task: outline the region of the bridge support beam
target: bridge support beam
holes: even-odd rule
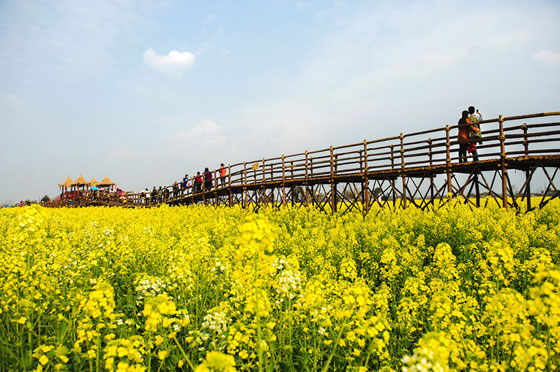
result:
[[[502,115],[500,115],[498,121],[499,121],[499,125],[500,157],[501,166],[502,188],[502,207],[506,209],[508,208],[508,204],[507,181],[506,157],[505,144],[505,136],[504,129],[503,125],[504,119]]]

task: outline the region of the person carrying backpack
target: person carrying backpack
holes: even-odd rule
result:
[[[479,143],[483,142],[479,139],[482,137],[479,123],[482,121],[482,116],[477,110],[475,113],[475,107],[471,105],[468,109],[469,116],[466,120],[469,125],[468,132],[468,146],[467,150],[473,157],[473,159],[476,163],[478,160],[478,154],[476,145],[477,141]]]
[[[471,138],[481,138],[480,122],[482,117],[479,112],[475,112],[475,108],[471,105],[468,109],[469,117],[468,115],[467,121],[470,125],[468,133],[468,137]]]

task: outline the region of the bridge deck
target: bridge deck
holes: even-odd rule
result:
[[[458,150],[463,143],[457,140],[458,125],[451,126],[347,145],[290,155],[228,165],[225,178],[220,178],[218,169],[213,171],[210,189],[193,194],[191,190],[173,190],[173,186],[166,186],[150,204],[151,196],[138,193],[129,193],[125,196],[113,194],[102,200],[93,201],[86,192],[71,205],[100,205],[149,206],[163,202],[173,204],[205,203],[228,204],[242,203],[245,207],[250,203],[277,203],[278,193],[285,205],[289,194],[291,200],[304,189],[306,205],[310,197],[312,203],[330,203],[332,208],[336,210],[337,201],[346,198],[352,203],[359,199],[354,195],[361,193],[361,202],[368,206],[369,200],[377,199],[379,188],[384,193],[383,197],[403,200],[405,206],[408,199],[412,202],[419,197],[432,199],[451,194],[469,199],[472,190],[479,197],[481,187],[487,193],[501,199],[504,207],[508,206],[508,197],[526,197],[531,194],[531,187],[536,169],[542,169],[540,178],[549,183],[544,192],[559,194],[554,181],[560,167],[560,122],[541,122],[547,117],[560,116],[560,112],[551,112],[486,120],[479,123],[483,136],[469,141],[476,141],[479,161],[459,163]],[[508,173],[508,169],[525,171],[525,181],[516,194]],[[440,175],[446,175],[444,186],[433,180],[441,180]],[[422,184],[429,184],[429,196]],[[491,177],[484,177],[488,172],[495,172]],[[459,173],[468,177],[456,178]],[[501,190],[495,190],[499,183]],[[547,168],[555,169],[550,173]]]
[[[366,179],[371,180],[381,179],[386,180],[395,180],[405,174],[407,178],[414,177],[420,178],[447,174],[447,164],[441,164],[429,167],[419,167],[361,173],[355,173],[329,176],[301,178],[289,178],[284,180],[247,182],[247,184],[240,184],[218,187],[212,190],[169,199],[169,204],[181,204],[216,196],[226,196],[232,193],[240,193],[246,190],[250,191],[257,190],[308,185],[309,186],[336,183],[360,183]],[[536,166],[555,167],[560,167],[560,155],[549,155],[545,156],[514,157],[505,159],[506,169],[527,170]],[[477,162],[472,162],[450,164],[450,171],[455,173],[470,174],[474,171],[493,171],[500,170],[502,166],[501,159],[491,159]]]

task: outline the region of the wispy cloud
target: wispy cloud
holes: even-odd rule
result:
[[[207,147],[223,144],[226,140],[225,136],[223,136],[221,127],[211,119],[204,119],[187,131],[179,131],[175,136],[168,138],[172,142],[187,142],[193,145],[201,145]]]
[[[0,53],[3,57],[0,66],[10,65],[19,73],[33,76],[35,83],[40,82],[47,77],[66,78],[73,83],[77,79],[104,76],[109,68],[118,62],[116,55],[122,37],[135,31],[142,16],[135,12],[132,5],[125,2],[118,3],[103,0],[94,3],[79,1],[46,1],[24,2],[6,2],[3,9],[10,17],[9,22],[0,23]]]
[[[530,75],[523,73],[525,64],[534,51],[535,43],[558,44],[558,36],[548,31],[556,29],[556,10],[539,13],[531,12],[532,7],[514,2],[507,6],[485,6],[483,11],[468,16],[470,27],[457,27],[465,22],[467,11],[467,2],[458,7],[442,2],[429,3],[407,2],[397,6],[392,2],[377,2],[369,8],[338,20],[307,53],[307,57],[298,74],[290,78],[271,78],[275,83],[268,99],[255,102],[254,107],[247,107],[240,120],[247,129],[247,138],[257,137],[269,153],[281,143],[285,150],[295,143],[301,148],[315,146],[319,147],[351,141],[393,135],[403,132],[437,127],[457,120],[461,110],[470,104],[478,105],[490,116],[509,110],[539,110],[545,102],[525,99],[522,106],[507,105],[502,97],[510,96],[514,86],[525,82],[536,84]],[[558,56],[557,51],[541,51],[534,56],[541,62],[556,63]],[[519,80],[509,79],[514,70]],[[495,19],[504,19],[502,23],[496,25]],[[432,110],[436,110],[438,115],[431,115]]]
[[[534,59],[540,62],[548,64],[555,64],[560,63],[560,53],[552,50],[541,50],[533,54]]]
[[[20,110],[25,108],[27,104],[21,97],[12,92],[0,92],[0,107],[4,112],[8,110]]]
[[[105,159],[108,162],[131,161],[137,160],[140,156],[137,151],[127,146],[122,147],[118,148],[113,151],[106,156]]]
[[[144,64],[158,71],[162,72],[171,76],[180,77],[188,68],[194,64],[195,58],[194,54],[188,51],[182,52],[175,50],[170,51],[167,55],[160,55],[150,48],[145,51],[143,55]]]

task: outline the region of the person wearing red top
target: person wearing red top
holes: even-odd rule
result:
[[[195,192],[200,192],[202,189],[202,177],[200,173],[201,172],[197,172],[197,176],[196,174],[195,179],[194,186]]]
[[[469,124],[467,123],[467,119],[469,115],[469,111],[463,110],[461,120],[460,118],[458,122],[458,132],[459,152],[459,163],[467,162],[468,135]]]
[[[226,185],[225,184],[226,178],[226,169],[224,163],[221,163],[220,170],[219,168],[220,180],[222,186]]]

